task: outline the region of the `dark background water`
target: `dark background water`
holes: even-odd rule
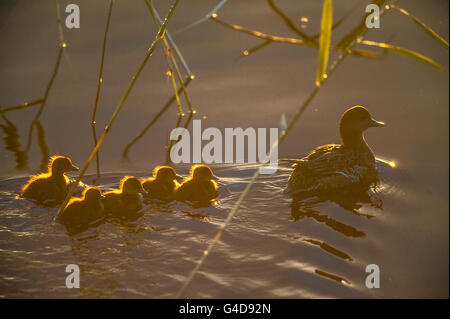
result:
[[[198,297],[270,296],[281,297],[350,297],[448,297],[448,73],[398,55],[390,54],[380,61],[348,57],[323,88],[280,149],[280,155],[303,154],[317,145],[338,141],[337,120],[346,107],[358,104],[368,107],[374,117],[387,123],[386,128],[370,130],[366,135],[377,156],[397,162],[398,169],[384,171],[383,210],[372,211],[370,204],[359,209],[377,216],[371,219],[356,217],[330,203],[313,206],[318,212],[365,230],[365,240],[352,239],[335,232],[313,218],[291,221],[289,201],[280,194],[289,170],[283,171],[272,180],[265,178],[256,187],[240,212],[224,241],[225,245],[209,258],[209,263],[191,294]],[[145,229],[137,235],[127,235],[127,229],[104,225],[93,238],[108,238],[112,240],[89,240],[88,234],[71,240],[61,227],[50,223],[54,210],[37,209],[14,199],[23,181],[15,177],[29,173],[14,170],[14,155],[3,148],[0,152],[1,176],[14,179],[2,182],[2,229],[0,294],[6,296],[39,296],[42,285],[48,281],[48,296],[72,295],[60,287],[63,283],[53,272],[63,272],[62,264],[78,261],[92,274],[93,285],[80,293],[86,296],[173,296],[226,215],[250,174],[233,175],[240,167],[223,168],[222,202],[216,210],[203,212],[210,220],[156,214],[157,223],[174,228],[167,233],[187,241],[183,252],[149,230],[151,224],[146,218],[137,223]],[[210,21],[173,36],[196,78],[188,89],[204,127],[277,127],[282,113],[289,119],[314,87],[317,49],[285,44],[273,44],[247,58],[239,59],[241,52],[262,41],[233,31]],[[70,155],[76,164],[82,165],[92,150],[90,122],[95,93],[108,1],[79,1],[81,12],[81,29],[64,30],[67,50],[41,120],[44,127],[50,152]],[[0,106],[12,106],[41,97],[49,79],[57,56],[57,34],[53,1],[4,1],[0,10],[0,71]],[[166,136],[176,123],[176,107],[172,107],[166,114],[130,152],[131,165],[125,167],[120,164],[120,156],[124,147],[148,122],[167,100],[172,92],[162,51],[158,48],[146,67],[101,149],[102,168],[107,171],[149,171],[164,160]],[[115,1],[105,61],[104,79],[97,120],[99,131],[107,123],[142,59],[156,32],[143,1]],[[448,67],[448,52],[406,17],[394,11],[383,17],[380,29],[369,31],[365,39],[390,42],[417,51]],[[275,35],[294,36],[263,1],[230,1],[218,13],[223,20]],[[399,1],[399,5],[419,17],[447,40],[448,36],[448,1]],[[300,17],[310,18],[304,32],[317,33],[320,23],[321,1],[275,1],[298,25]],[[168,29],[177,30],[205,15],[216,4],[209,1],[182,1]],[[368,291],[364,286],[364,266],[369,263],[380,264],[384,278],[380,291]],[[37,107],[6,114],[19,130],[22,144],[26,143],[27,130]],[[351,255],[353,262],[334,259],[307,241],[311,239],[326,243]],[[365,6],[361,6],[333,35],[334,43],[360,21]],[[354,284],[349,287],[314,274],[316,269],[339,275]],[[172,283],[164,287],[162,276],[166,260],[185,261],[170,268]],[[343,15],[356,1],[334,1],[334,19]],[[39,168],[40,152],[35,142],[28,154],[31,170]],[[158,287],[151,290],[134,287],[143,280]],[[155,1],[162,16],[167,12],[167,1]],[[139,249],[120,249],[123,241],[136,243]],[[93,253],[116,248],[102,259]],[[105,184],[118,182],[121,174],[115,173]],[[141,278],[131,268],[149,272]],[[148,252],[165,252],[158,260]],[[70,1],[61,1],[61,15],[65,17],[63,10]],[[114,282],[121,287],[109,287],[107,282]],[[182,212],[184,208],[172,208],[168,211]],[[130,265],[122,265],[123,254]],[[30,243],[22,241],[29,232]],[[156,243],[159,248],[153,251],[149,248]],[[155,273],[147,267],[153,263]]]

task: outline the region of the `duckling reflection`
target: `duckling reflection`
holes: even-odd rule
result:
[[[287,190],[293,198],[297,196],[302,197],[305,195],[329,193],[337,189],[361,190],[362,189],[366,190],[378,183],[378,175],[376,167],[374,154],[364,139],[363,132],[370,127],[382,127],[385,123],[374,120],[366,108],[362,106],[356,106],[348,109],[342,116],[339,125],[340,134],[342,145],[333,144],[329,144],[317,147],[306,156],[300,159],[285,159],[280,161],[294,162],[293,171],[289,177]]]
[[[176,192],[176,199],[179,201],[185,201],[190,202],[199,207],[209,206],[219,195],[218,186],[215,180],[219,180],[213,173],[211,169],[208,165],[193,165],[191,168],[191,175],[183,181],[180,187]]]
[[[57,218],[58,221],[70,228],[85,226],[95,221],[101,220],[104,216],[104,206],[102,201],[103,197],[100,190],[95,187],[91,187],[84,190],[82,198],[73,197],[63,211]]]
[[[104,200],[105,212],[117,217],[130,217],[134,215],[140,210],[141,210],[142,206],[140,194],[145,192],[139,179],[133,176],[126,176],[122,178],[120,185],[120,189],[111,191],[104,194]]]
[[[175,199],[175,193],[180,186],[180,185],[176,179],[182,176],[177,175],[175,171],[172,167],[168,166],[157,166],[154,170],[153,177],[145,179],[142,183],[142,186],[147,193],[149,198],[165,201],[171,201]]]
[[[24,187],[22,189],[21,195],[22,197],[34,200],[39,204],[46,204],[50,205],[59,203],[64,199],[67,193],[69,180],[65,173],[76,170],[78,170],[78,168],[72,164],[72,162],[70,158],[63,156],[53,156],[50,160],[48,172],[31,177]]]

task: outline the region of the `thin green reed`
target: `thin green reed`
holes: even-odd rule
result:
[[[174,0],[172,5],[167,16],[159,29],[155,38],[147,52],[144,59],[137,70],[124,94],[116,108],[109,122],[104,131],[97,144],[92,151],[75,182],[69,191],[60,208],[59,213],[60,214],[67,204],[69,200],[75,191],[76,188],[79,184],[95,155],[99,149],[110,130],[116,119],[123,107],[136,82],[143,70],[150,57],[151,57],[156,47],[159,42],[163,37],[168,23],[173,15],[178,4],[180,0]]]
[[[106,25],[103,39],[103,43],[101,57],[100,68],[99,72],[97,89],[96,94],[93,110],[91,124],[92,132],[93,136],[94,146],[97,144],[96,123],[96,116],[101,88],[103,81],[103,76],[104,60],[107,40],[107,36],[109,29],[112,12],[114,0],[110,0],[109,8]],[[97,178],[101,177],[100,176],[100,169],[99,152],[97,152],[96,157],[96,170]]]
[[[122,154],[122,160],[124,160],[128,158],[128,154],[132,146],[140,140],[157,121],[169,108],[175,100],[176,99],[176,95],[174,94],[161,109],[152,119],[142,130],[142,131],[127,144]],[[185,86],[183,87],[187,87],[194,77],[193,75],[187,77],[183,84]],[[177,94],[181,93],[182,88],[178,89]]]
[[[366,28],[361,28],[358,32],[354,34],[353,40],[348,42],[348,43],[341,52],[342,52],[330,67],[327,75],[319,85],[316,85],[308,97],[296,112],[294,116],[289,122],[285,130],[280,135],[277,141],[272,146],[268,156],[270,156],[276,148],[283,142],[298,120],[322,87],[325,82],[329,79],[336,69],[349,54],[349,52],[357,43],[357,39],[364,36],[368,29]],[[239,210],[240,206],[258,178],[260,174],[260,170],[257,168],[251,179],[239,197],[229,214],[212,241],[211,241],[206,250],[204,250],[202,256],[185,281],[183,285],[176,295],[176,298],[182,298],[185,294],[186,290],[194,278],[196,274],[212,250],[220,239],[225,229]],[[380,18],[384,15],[385,11],[383,8],[380,12]]]
[[[54,0],[56,15],[58,32],[59,42],[59,50],[57,58],[53,72],[42,99],[42,102],[35,116],[30,125],[28,136],[28,140],[26,148],[25,148],[27,153],[31,147],[33,130],[46,105],[47,100],[52,87],[57,75],[60,65],[62,57],[64,50],[68,45],[64,42],[64,37],[63,33],[62,24],[60,16],[59,0]]]

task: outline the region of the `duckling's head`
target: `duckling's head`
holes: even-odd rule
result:
[[[74,171],[78,170],[78,167],[74,166],[70,158],[63,156],[53,156],[50,160],[50,162],[49,167],[52,174],[62,174],[66,172]]]
[[[193,180],[198,181],[205,181],[216,180],[219,178],[218,177],[214,175],[210,167],[206,165],[193,165],[191,169],[191,175]]]
[[[88,202],[92,203],[96,203],[100,201],[102,198],[103,197],[100,189],[96,187],[90,187],[86,189],[85,189],[83,193],[84,199]]]
[[[121,187],[122,193],[127,194],[136,194],[143,193],[145,192],[139,179],[135,177],[131,176],[125,176],[121,181]]]
[[[386,125],[382,122],[374,120],[369,112],[365,107],[361,106],[355,106],[348,109],[342,116],[340,120],[339,127],[342,140],[344,145],[348,144],[350,141],[355,140],[355,141],[361,138],[364,131],[371,127],[382,127]]]
[[[172,167],[168,166],[157,166],[154,170],[154,177],[159,180],[170,181],[176,180],[176,179],[180,177],[181,176],[177,175],[175,171]]]

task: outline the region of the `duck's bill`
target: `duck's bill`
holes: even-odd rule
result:
[[[74,171],[78,171],[79,169],[77,166],[73,165],[72,164],[71,170]]]
[[[371,125],[369,126],[374,127],[384,127],[385,125],[385,123],[380,121],[377,121],[373,119],[371,121]]]

